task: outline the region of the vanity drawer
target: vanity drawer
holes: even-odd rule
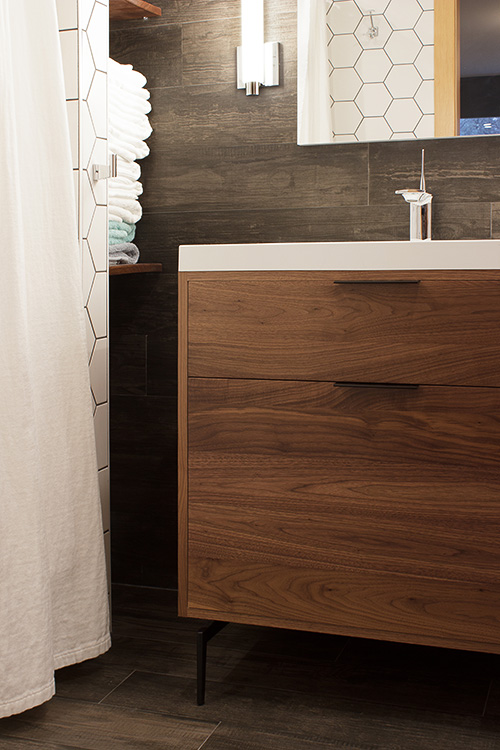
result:
[[[189,501],[189,550],[193,556],[272,559],[286,566],[330,567],[336,565],[456,580],[500,580],[500,479],[497,462],[500,451],[500,390],[495,388],[439,387],[425,386],[414,389],[354,387],[341,387],[325,382],[304,382],[208,379],[193,378],[189,383],[190,416],[188,425]]]
[[[500,276],[494,272],[441,273],[425,272],[354,273],[342,272],[279,272],[227,274],[208,273],[189,280],[188,375],[198,377],[213,377],[405,383],[443,385],[500,386]]]

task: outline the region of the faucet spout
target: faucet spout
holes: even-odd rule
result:
[[[395,194],[400,194],[410,206],[410,240],[430,240],[432,237],[432,202],[433,196],[426,191],[424,168],[424,149],[422,149],[422,163],[420,189],[407,189],[395,191]]]

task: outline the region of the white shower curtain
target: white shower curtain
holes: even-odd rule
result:
[[[17,713],[50,699],[54,692],[54,669],[102,654],[110,646],[106,580],[81,293],[72,170],[56,15],[56,0],[1,0],[0,5],[0,337],[0,717]]]
[[[298,145],[319,144],[333,142],[331,101],[329,91],[329,77],[330,67],[328,58],[327,10],[332,0],[298,0],[298,129]]]

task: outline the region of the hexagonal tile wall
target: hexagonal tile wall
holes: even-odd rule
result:
[[[332,101],[332,127],[334,140],[340,142],[359,140],[383,140],[432,136],[434,119],[434,70],[433,66],[434,0],[331,0],[328,13],[330,76],[330,94]]]
[[[78,210],[85,328],[99,468],[104,470],[108,463],[108,380],[107,349],[107,234],[107,181],[93,184],[91,180],[91,163],[107,163],[107,62],[109,54],[108,0],[56,0],[67,95],[70,131],[72,140],[75,189]],[[103,505],[103,517],[109,517],[109,489],[101,498]]]

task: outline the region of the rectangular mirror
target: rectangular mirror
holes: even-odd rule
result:
[[[498,134],[500,130],[500,0],[298,0],[298,145],[399,140],[466,135]]]

